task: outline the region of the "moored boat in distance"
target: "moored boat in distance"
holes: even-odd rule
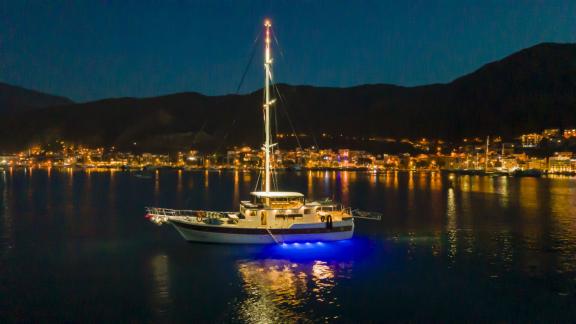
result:
[[[146,217],[156,224],[168,223],[174,226],[184,239],[193,242],[247,244],[262,244],[291,242],[334,241],[352,238],[354,231],[354,216],[351,209],[330,200],[314,201],[307,201],[302,193],[272,190],[272,161],[274,146],[272,139],[270,111],[275,101],[271,98],[270,87],[272,82],[271,27],[270,20],[265,20],[264,56],[265,78],[263,111],[264,115],[265,141],[263,147],[265,157],[261,187],[260,191],[251,192],[251,200],[241,201],[238,212],[229,212],[194,210],[182,210],[148,207]]]
[[[544,173],[540,170],[536,169],[517,169],[510,173],[514,176],[519,177],[541,177],[543,174]]]

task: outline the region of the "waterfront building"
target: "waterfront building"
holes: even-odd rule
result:
[[[543,137],[546,138],[550,139],[551,138],[555,138],[560,137],[560,129],[558,128],[551,128],[549,129],[545,129],[542,133]]]
[[[547,162],[545,158],[529,158],[527,162],[526,160],[525,166],[526,164],[527,169],[535,169],[543,171],[547,169]]]
[[[521,136],[521,139],[522,147],[527,148],[533,148],[538,146],[544,137],[545,136],[536,133],[532,133],[530,134],[525,134]]]
[[[399,158],[399,167],[402,169],[412,169],[413,167],[412,159],[411,158],[410,154],[406,153],[402,154],[401,154]]]
[[[161,154],[143,153],[140,159],[140,164],[144,165],[145,166],[170,166],[170,160],[169,155],[165,154]]]
[[[548,168],[549,172],[555,173],[560,172],[568,172],[572,171],[571,168],[571,164],[572,152],[556,152],[555,155],[549,158],[549,163]]]
[[[501,148],[501,155],[504,156],[510,156],[514,154],[515,152],[515,146],[517,146],[513,143],[506,143],[502,142],[501,145],[500,150]]]
[[[436,158],[436,162],[439,168],[444,169],[456,169],[461,167],[461,158],[457,155],[453,154],[455,155],[445,156],[437,156]]]
[[[513,157],[512,158],[508,157],[506,158],[502,158],[501,161],[501,169],[504,170],[514,170],[519,168],[520,167],[517,159]]]
[[[565,139],[576,138],[576,128],[572,128],[570,129],[565,129],[563,133],[563,136]]]
[[[17,160],[18,160],[18,156],[16,155],[1,155],[0,158],[0,166],[14,165]]]
[[[339,149],[337,158],[339,163],[346,165],[350,162],[350,150],[348,149]]]

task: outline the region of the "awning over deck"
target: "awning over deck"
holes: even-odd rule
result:
[[[282,192],[275,191],[271,192],[251,192],[251,196],[252,195],[259,198],[301,198],[305,196],[301,193],[295,192]]]

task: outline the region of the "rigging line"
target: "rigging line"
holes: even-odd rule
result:
[[[274,173],[275,181],[276,185],[275,185],[277,192],[279,189],[278,173],[278,172],[275,171]]]
[[[206,126],[208,121],[206,120],[205,120],[199,131],[194,135],[193,142],[191,143],[196,144],[197,142],[197,140],[199,133],[203,131]]]
[[[277,114],[278,107],[271,112],[274,114],[275,123],[274,128],[276,136],[276,139],[278,139],[278,112]],[[279,185],[279,183],[277,177],[277,173],[275,169],[274,170],[273,174],[274,180],[274,186],[276,191],[278,191]],[[279,143],[277,140],[276,147],[277,148],[273,148],[272,151],[273,153],[276,151],[274,150],[279,150]],[[275,83],[274,82],[271,86],[276,87]],[[273,154],[273,158],[274,157],[276,156]]]
[[[291,129],[296,139],[298,147],[302,150],[303,150],[299,137],[295,129],[286,107],[286,102],[280,92],[275,83],[273,86],[276,91],[277,94],[283,109],[282,111],[283,111],[289,123]]]
[[[279,43],[278,39],[275,34],[275,32],[272,28],[271,33],[273,38],[276,44],[281,57],[284,62],[285,62],[285,56],[282,48]],[[296,133],[289,117],[287,113],[285,112],[286,115],[289,121],[294,134],[295,134],[298,145],[301,149],[303,149],[302,148],[299,141],[297,133]],[[282,97],[276,84],[277,83],[273,83],[272,85],[278,95],[279,99],[284,103],[283,97]],[[275,115],[276,131],[276,136],[278,132],[278,129],[277,112]],[[287,108],[282,107],[285,109]]]
[[[279,185],[277,172],[275,172],[274,175],[274,180],[275,180],[274,184],[275,184],[274,186],[276,191],[279,191]]]
[[[279,129],[278,124],[278,116],[277,112],[278,108],[277,108],[273,110],[274,118],[274,128],[277,144],[276,144],[278,147],[279,149],[278,132]],[[275,87],[275,85],[272,86]]]
[[[300,149],[303,150],[297,133],[296,133],[291,120],[287,112],[287,108],[284,108],[284,112],[289,121],[291,127],[293,131],[296,138],[297,143]],[[282,47],[281,47],[273,29],[272,30],[272,35],[276,44],[281,57],[284,62],[286,61]],[[313,131],[310,131],[314,144],[319,150],[320,146],[318,144],[316,137]],[[283,99],[277,87],[275,87],[279,97],[282,102],[284,100]]]
[[[258,41],[261,37],[263,31],[260,31],[254,40],[251,49],[251,53],[247,64],[244,70],[238,85],[234,94],[238,95],[243,84],[244,84],[245,78],[252,64],[256,51]],[[237,111],[235,116],[230,126],[221,141],[216,150],[219,151],[221,147],[224,143],[236,125],[238,117],[241,111]]]
[[[258,184],[260,183],[261,173],[262,173],[259,169],[258,176],[257,180],[255,184],[254,191],[258,191]]]
[[[271,186],[272,190],[274,190],[276,186],[275,183],[275,174],[274,169],[272,165],[273,153],[273,149],[272,147],[270,151],[271,157],[271,166],[270,170],[271,176]]]
[[[271,33],[273,37],[278,48],[279,53],[283,60],[285,60],[285,57],[281,46],[280,45],[278,40],[274,32],[274,30],[272,30],[272,33]]]
[[[275,109],[274,112],[275,123],[275,127],[276,139],[278,138],[278,124],[277,113],[277,109]],[[278,185],[277,174],[276,170],[274,170],[273,175],[275,179],[276,182],[275,183],[276,190],[278,190]],[[277,148],[278,151],[279,149],[279,145],[278,140],[276,144],[276,149],[274,149],[273,147],[272,153],[274,153]],[[275,157],[275,155],[272,156]]]
[[[198,141],[197,139],[201,131],[202,132],[206,126],[208,121],[206,120],[202,126],[201,127],[199,131],[194,134],[194,137],[192,143],[194,145],[196,145]],[[187,194],[188,198],[186,198],[185,205],[186,206],[188,206],[188,204],[192,197],[192,192],[188,192]],[[202,164],[205,165],[205,160],[204,161],[203,159]]]
[[[319,150],[320,150],[320,147],[318,143],[315,134],[314,136],[314,131],[310,131],[310,133],[311,135],[316,148]]]
[[[273,183],[273,185],[276,191],[278,191],[278,182],[276,169],[274,166],[272,169]],[[274,148],[272,148],[272,155],[274,158]]]
[[[250,67],[256,52],[256,45],[262,33],[262,31],[260,31],[253,43],[250,57],[248,63],[245,68],[235,93],[238,94],[243,84],[248,71]]]

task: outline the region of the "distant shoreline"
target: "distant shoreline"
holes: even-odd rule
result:
[[[296,170],[284,167],[278,168],[275,171],[292,173],[316,171],[323,172],[329,171],[348,172],[358,172],[376,174],[382,174],[394,172],[409,173],[439,173],[452,174],[462,176],[481,176],[498,177],[502,176],[519,177],[538,177],[550,175],[557,176],[561,176],[576,177],[576,171],[555,172],[540,170],[523,170],[515,172],[489,171],[470,169],[412,169],[398,168],[394,169],[359,167],[352,167],[344,168],[328,167],[324,168],[320,167],[306,168],[306,167]],[[1,171],[16,170],[43,170],[70,171],[76,172],[80,171],[97,172],[122,172],[138,174],[145,173],[150,173],[160,171],[212,172],[234,171],[243,172],[256,172],[261,170],[257,168],[210,167],[180,167],[154,166],[146,168],[93,167],[69,166],[54,166],[50,167],[42,166],[16,166],[10,167],[0,167]]]

